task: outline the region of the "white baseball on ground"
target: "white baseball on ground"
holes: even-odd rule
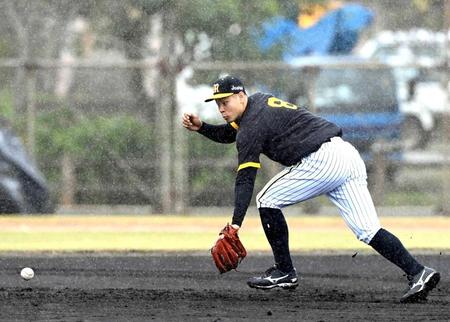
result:
[[[32,268],[26,267],[21,270],[20,274],[23,279],[28,280],[32,279],[34,276],[34,272]]]

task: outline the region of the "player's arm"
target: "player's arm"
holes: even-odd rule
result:
[[[182,120],[184,127],[191,131],[195,131],[216,142],[221,143],[232,143],[236,141],[236,137],[237,131],[230,124],[218,125],[212,125],[205,122],[201,121],[199,117],[193,114],[188,113],[184,113]]]
[[[254,188],[255,181],[257,173],[257,167],[248,167],[238,171],[235,183],[235,200],[234,211],[232,221],[233,225],[241,226],[248,208],[250,204]]]
[[[257,171],[260,167],[259,155],[260,155],[262,147],[262,137],[260,132],[254,131],[249,131],[245,132],[242,132],[237,144],[239,165],[235,183],[235,204],[232,222],[233,225],[241,226],[252,197]]]
[[[236,141],[236,137],[237,131],[229,124],[217,125],[213,125],[203,122],[203,123],[198,132],[199,133],[212,140],[219,143],[232,143]]]

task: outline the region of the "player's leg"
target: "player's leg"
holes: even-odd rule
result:
[[[281,182],[287,184],[292,173],[292,167],[283,170],[268,182],[262,191],[257,195],[257,204],[260,215],[261,223],[266,237],[271,247],[274,257],[275,263],[274,267],[278,268],[281,272],[288,272],[292,271],[293,267],[289,249],[289,236],[288,227],[284,216],[280,209],[275,204],[271,202],[261,204],[258,200],[261,194],[266,192],[272,187],[276,186]],[[260,280],[267,277],[263,276],[260,278],[256,278],[250,279],[248,283],[251,288],[263,282],[265,282]],[[268,275],[272,269],[270,267],[265,274]]]
[[[401,302],[417,302],[415,301],[426,299],[428,292],[434,288],[438,283],[440,279],[440,274],[434,269],[421,265],[405,248],[399,239],[394,235],[385,229],[381,228],[368,244],[383,256],[402,269],[407,275],[407,277],[410,282],[410,289],[405,293],[401,299]]]
[[[284,216],[280,209],[270,208],[259,208],[261,223],[267,239],[272,249],[275,261],[275,263],[280,270],[284,272],[290,272],[294,268],[292,262],[289,249],[289,236],[288,227]]]
[[[317,152],[306,158],[303,162],[282,171],[266,184],[257,197],[257,204],[260,214],[262,225],[266,236],[273,251],[275,262],[275,266],[279,271],[284,272],[289,276],[288,279],[292,280],[295,273],[295,268],[293,267],[289,250],[288,237],[288,228],[284,216],[280,209],[285,206],[315,197],[328,191],[341,184],[345,179],[347,175],[345,167],[345,162],[335,155],[333,145],[331,142],[326,144]],[[253,278],[249,280],[250,287],[256,287],[262,284],[273,287],[267,280],[273,280],[274,275],[273,267],[261,277]],[[295,285],[297,285],[296,277],[295,279]],[[279,275],[278,271],[274,271]]]
[[[323,144],[318,151],[312,154],[299,163],[282,171],[269,181],[256,197],[257,204],[260,214],[262,224],[264,231],[273,251],[275,262],[282,270],[289,271],[293,268],[289,252],[288,237],[288,228],[284,217],[280,208],[309,199],[329,191],[342,184],[346,179],[349,173],[344,155],[339,154],[339,146],[343,141],[340,139]]]
[[[414,275],[423,269],[423,266],[416,261],[405,248],[397,237],[381,227],[372,199],[368,190],[365,180],[358,180],[354,179],[347,182],[328,194],[332,202],[337,205],[344,220],[357,237],[360,240],[371,246],[384,257],[402,269],[407,275]]]
[[[279,208],[259,208],[261,221],[266,237],[271,247],[274,256],[275,264],[271,267],[261,276],[253,277],[249,279],[247,283],[250,287],[255,288],[268,289],[278,287],[289,289],[294,288],[298,286],[298,280],[296,271],[292,263],[289,248],[289,236],[287,224],[283,214]]]
[[[391,233],[381,227],[378,218],[371,196],[367,188],[366,171],[364,164],[359,155],[350,149],[348,153],[352,153],[354,158],[352,162],[352,173],[348,181],[327,194],[332,201],[339,209],[342,216],[349,227],[354,232],[358,239],[368,244],[384,257],[402,269],[413,282],[411,289],[403,296],[402,301],[405,302],[418,300],[426,297],[429,290],[435,287],[439,280],[440,276],[435,270],[425,267],[418,262],[406,249],[398,238]]]

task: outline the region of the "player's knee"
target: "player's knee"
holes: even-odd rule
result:
[[[263,208],[279,208],[272,200],[272,198],[270,198],[270,195],[262,191],[258,193],[256,197],[256,205],[258,209]]]
[[[261,191],[257,194],[256,199],[256,205],[259,210],[259,208],[263,208],[265,207],[261,201],[262,197],[262,191]]]
[[[380,228],[378,227],[374,227],[374,228],[362,230],[355,232],[355,234],[358,240],[365,243],[365,244],[369,244],[372,239],[376,234]]]

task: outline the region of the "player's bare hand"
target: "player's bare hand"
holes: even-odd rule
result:
[[[202,122],[198,116],[194,114],[190,113],[184,113],[182,117],[182,125],[187,129],[193,131],[198,131],[202,125]]]

